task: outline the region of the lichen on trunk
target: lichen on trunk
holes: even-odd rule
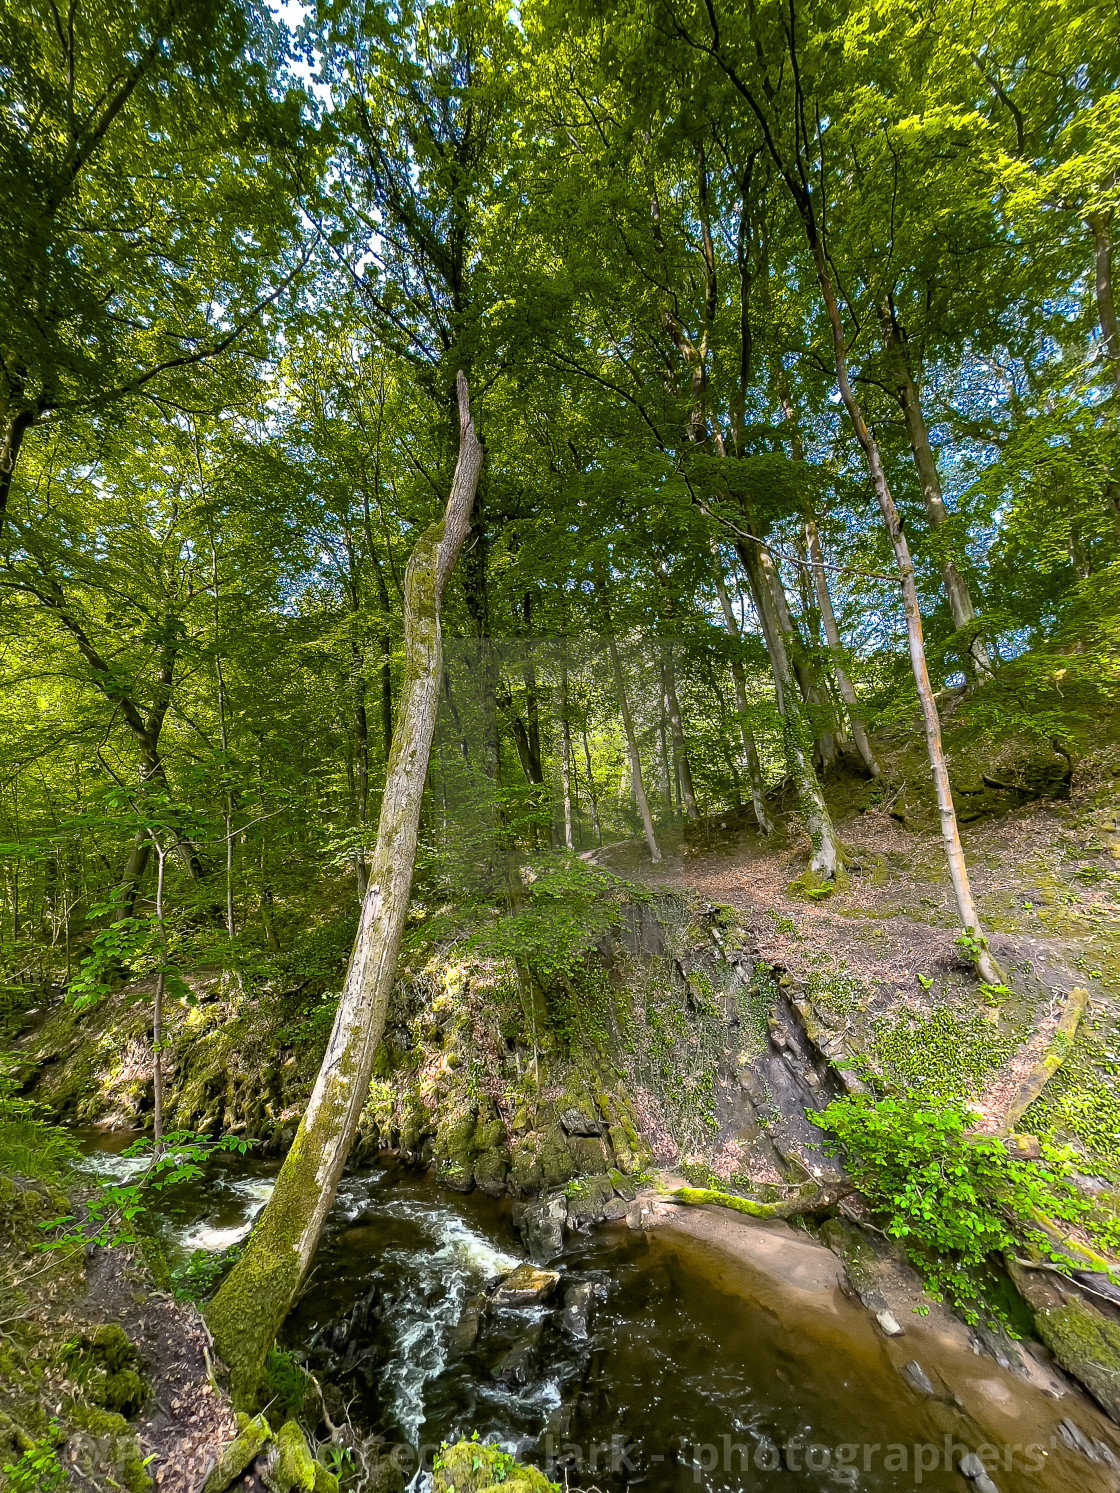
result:
[[[419,816],[439,701],[442,664],[440,609],[443,591],[469,526],[483,455],[471,421],[466,380],[461,372],[457,380],[461,443],[445,518],[422,534],[410,557],[404,584],[404,681],[366,895],[334,1026],[312,1095],[270,1200],[242,1256],[206,1313],[219,1351],[230,1368],[235,1402],[247,1406],[255,1399],[265,1355],[290,1308],[315,1251],[368,1093],[375,1052],[382,1034],[411,889]]]

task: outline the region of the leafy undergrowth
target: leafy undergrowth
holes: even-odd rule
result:
[[[886,1232],[900,1240],[936,1298],[947,1297],[971,1322],[988,1313],[1013,1328],[1002,1301],[1003,1287],[996,1268],[1005,1255],[1017,1256],[1026,1249],[1066,1271],[1097,1263],[1074,1243],[1074,1233],[1092,1236],[1113,1255],[1120,1247],[1120,1218],[1070,1181],[1071,1151],[1043,1144],[1037,1161],[1018,1159],[999,1139],[969,1133],[974,1117],[962,1104],[932,1103],[914,1098],[874,1100],[865,1096],[852,1096],[833,1102],[811,1118],[843,1148],[847,1169],[875,1210],[886,1218]]]

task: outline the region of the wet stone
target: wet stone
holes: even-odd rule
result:
[[[989,1476],[980,1458],[975,1453],[969,1452],[962,1456],[959,1465],[959,1470],[973,1485],[978,1493],[998,1493],[996,1486]]]
[[[538,1365],[541,1334],[541,1326],[537,1326],[517,1340],[502,1358],[494,1372],[494,1377],[509,1389],[521,1388],[530,1382],[534,1376]]]
[[[483,1305],[483,1298],[473,1297],[465,1303],[457,1324],[452,1330],[449,1342],[449,1351],[453,1357],[470,1351],[474,1346],[480,1333]]]
[[[546,1301],[554,1292],[560,1280],[559,1272],[546,1270],[526,1262],[498,1282],[491,1296],[492,1303],[496,1306],[512,1306],[531,1305]]]
[[[935,1394],[934,1387],[920,1364],[915,1360],[911,1360],[904,1365],[900,1371],[902,1375],[913,1388],[920,1393],[931,1396]]]
[[[562,1252],[564,1244],[564,1227],[568,1214],[567,1201],[563,1194],[554,1194],[539,1199],[525,1207],[518,1222],[520,1233],[530,1257],[537,1262],[545,1262]]]
[[[588,1316],[594,1294],[593,1286],[588,1282],[581,1282],[569,1287],[564,1296],[564,1307],[561,1317],[561,1324],[565,1331],[578,1338],[586,1338],[588,1334]]]

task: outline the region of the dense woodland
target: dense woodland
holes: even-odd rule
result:
[[[457,446],[452,380],[463,369],[486,456],[471,533],[445,605],[447,666],[417,873],[433,903],[502,897],[518,856],[644,834],[654,860],[663,831],[754,802],[783,778],[794,783],[822,877],[843,863],[818,783],[838,762],[875,776],[867,726],[914,717],[915,689],[982,685],[1059,630],[1073,603],[1105,594],[1120,538],[1120,338],[1110,276],[1118,174],[1116,14],[1100,4],[647,6],[325,5],[289,25],[246,4],[77,5],[4,14],[2,357],[3,961],[15,983],[72,976],[98,927],[119,951],[152,941],[158,889],[165,938],[236,969],[286,947],[318,896],[352,919],[373,837],[399,690],[402,574],[414,538],[446,502]],[[1044,719],[1057,687],[1040,665],[1003,705]]]
[[[251,0],[41,0],[0,11],[0,1019],[0,1224],[33,1262],[45,1228],[69,1261],[0,1278],[14,1302],[80,1301],[92,1244],[148,1248],[129,1224],[223,1148],[285,1159],[261,1219],[185,1267],[240,1409],[280,1406],[221,1489],[289,1425],[320,1488],[303,1435],[340,1434],[321,1386],[273,1345],[308,1279],[344,1172],[382,1150],[453,1188],[501,1197],[538,1262],[603,1219],[644,1230],[656,1197],[768,1219],[815,1218],[886,1337],[903,1333],[864,1267],[898,1238],[931,1294],[999,1333],[1022,1326],[1118,1421],[1119,1012],[1114,1005],[1120,629],[1120,332],[1112,278],[1120,211],[1120,12],[1098,0],[746,0],[325,1],[270,9]],[[87,1380],[57,1412],[39,1359],[79,1382],[70,1326],[7,1356],[13,1476],[88,1429]],[[65,1210],[75,1143],[53,1121],[153,1131],[143,1183],[94,1194],[82,1226]],[[754,880],[733,907],[689,865],[731,843]],[[118,1452],[140,1458],[142,1386],[114,1410]],[[235,1434],[231,1403],[214,1389],[213,1444]],[[1012,1364],[1007,1334],[966,1350]],[[197,1346],[194,1385],[216,1383],[207,1347]]]

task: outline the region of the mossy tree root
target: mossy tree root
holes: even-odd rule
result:
[[[788,1219],[795,1216],[829,1212],[842,1199],[854,1191],[853,1185],[845,1180],[823,1186],[813,1185],[802,1190],[793,1197],[774,1203],[764,1203],[713,1189],[685,1187],[677,1189],[670,1194],[670,1201],[696,1206],[705,1205],[720,1206],[757,1219]]]

